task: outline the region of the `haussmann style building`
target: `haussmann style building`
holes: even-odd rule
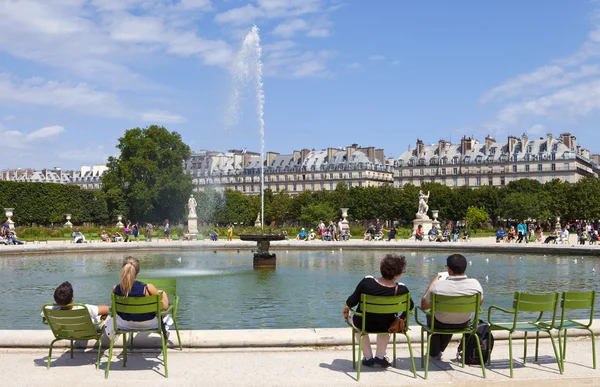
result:
[[[425,145],[421,140],[417,140],[415,149],[410,148],[397,159],[393,161],[394,185],[398,188],[408,184],[419,186],[427,182],[435,182],[451,187],[460,187],[503,186],[518,179],[534,179],[542,183],[557,179],[566,182],[574,183],[588,174],[597,176],[597,165],[592,161],[593,157],[589,151],[577,145],[576,137],[567,132],[556,138],[549,134],[538,139],[530,139],[524,133],[520,138],[510,135],[506,141],[497,141],[488,135],[482,144],[477,139],[462,137],[460,144],[454,144],[444,140],[432,145]]]

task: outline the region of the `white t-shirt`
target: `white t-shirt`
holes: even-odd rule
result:
[[[475,279],[464,276],[450,276],[443,280],[436,281],[432,286],[429,293],[426,294],[425,298],[427,303],[430,303],[430,293],[433,293],[446,296],[463,296],[472,295],[478,292],[481,294],[481,298],[483,299],[483,291],[479,282]],[[461,313],[435,312],[435,319],[441,323],[450,324],[460,324],[468,321],[471,317],[471,313]]]
[[[93,323],[99,323],[101,320],[101,316],[98,315],[98,306],[89,304],[84,304],[88,310],[89,313]],[[49,306],[45,308],[57,310],[60,309],[60,306],[56,305],[51,307]],[[78,306],[76,306],[72,309],[79,309],[82,307]],[[40,316],[44,317],[43,311],[42,311]]]

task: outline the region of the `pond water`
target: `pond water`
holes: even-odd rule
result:
[[[212,329],[345,327],[341,314],[341,307],[362,277],[369,274],[379,275],[379,261],[388,251],[369,250],[365,251],[336,250],[316,251],[278,251],[277,270],[253,270],[250,251],[226,251],[168,252],[137,255],[141,262],[141,278],[177,278],[180,298],[179,323],[181,329]],[[25,255],[0,258],[0,282],[4,294],[0,319],[0,329],[47,329],[42,323],[39,315],[41,304],[53,301],[53,290],[62,282],[68,280],[73,284],[76,302],[110,304],[110,288],[118,282],[121,261],[127,253],[72,253],[63,255]],[[600,260],[592,257],[543,255],[515,255],[474,253],[465,255],[471,263],[467,270],[468,276],[479,279],[484,289],[486,318],[489,304],[511,308],[513,291],[547,292],[573,290],[598,290],[598,282],[593,269],[600,273]],[[417,303],[435,273],[445,271],[445,258],[449,253],[409,251],[398,252],[407,256],[407,270],[400,281],[406,284]]]

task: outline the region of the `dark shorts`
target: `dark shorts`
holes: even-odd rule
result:
[[[165,235],[170,235],[171,233],[170,229],[165,229],[164,231]]]

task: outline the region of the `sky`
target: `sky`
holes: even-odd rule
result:
[[[242,41],[254,23],[260,28],[264,79],[265,150],[286,153],[305,148],[320,149],[353,145],[383,147],[387,156],[398,157],[419,139],[428,144],[442,139],[457,142],[466,135],[483,141],[487,134],[503,142],[510,135],[536,137],[569,132],[578,137],[578,143],[593,153],[600,153],[600,133],[596,125],[600,116],[600,2],[587,0],[456,0],[389,1],[307,0],[0,0],[0,168],[49,168],[78,169],[81,165],[104,164],[109,155],[119,155],[115,147],[126,129],[157,124],[178,132],[193,151],[241,149],[260,151],[259,127],[253,92],[243,93],[238,124],[227,125],[227,113],[232,91],[231,70]]]

